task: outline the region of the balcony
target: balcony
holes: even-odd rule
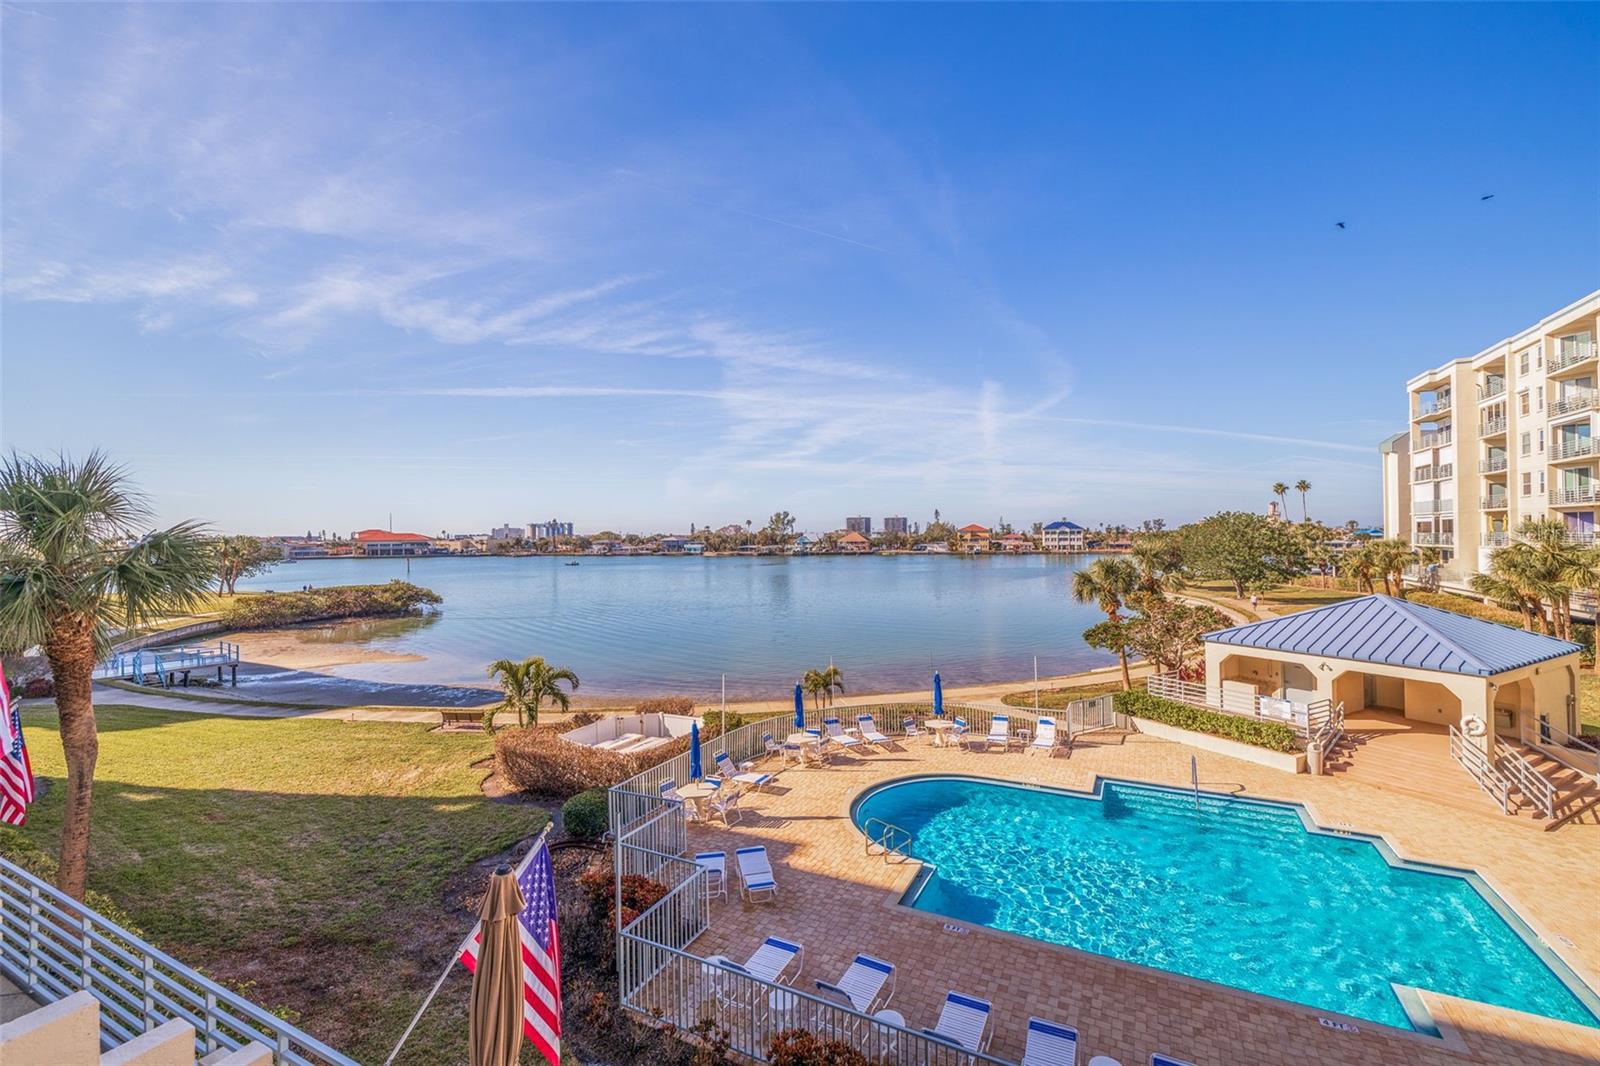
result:
[[[1419,483],[1447,479],[1453,477],[1453,463],[1446,463],[1416,468],[1413,473],[1413,483]]]
[[[1439,430],[1421,432],[1417,434],[1414,447],[1418,449],[1431,448],[1450,444],[1452,437],[1451,429],[1447,427]]]
[[[1453,547],[1455,539],[1453,532],[1433,533],[1426,533],[1418,532],[1412,538],[1413,545],[1419,547]]]
[[[1480,498],[1480,510],[1506,510],[1508,506],[1509,494],[1492,494]]]
[[[1508,467],[1508,458],[1502,455],[1480,460],[1478,467],[1480,474],[1491,475],[1505,473]]]
[[[1507,418],[1502,414],[1501,416],[1485,419],[1480,424],[1479,432],[1481,437],[1491,437],[1503,435],[1507,432]]]
[[[1506,382],[1503,377],[1490,379],[1477,387],[1478,399],[1480,403],[1505,395],[1506,391]]]
[[[1593,546],[1595,542],[1595,530],[1568,529],[1565,538],[1568,543],[1584,546]]]
[[[1552,440],[1548,459],[1553,462],[1587,458],[1596,454],[1594,438],[1559,435]]]
[[[1590,388],[1567,390],[1549,403],[1547,415],[1552,419],[1587,413],[1600,408],[1600,391]]]
[[[1447,392],[1438,394],[1432,400],[1419,400],[1415,412],[1412,416],[1414,420],[1435,417],[1452,409],[1452,396]]]
[[[1600,498],[1594,482],[1584,486],[1573,488],[1553,489],[1549,490],[1549,505],[1554,506],[1594,505]]]
[[[1548,374],[1556,374],[1595,360],[1600,353],[1600,349],[1592,342],[1579,342],[1570,344],[1563,344],[1560,349],[1552,358],[1546,368]]]
[[[1502,531],[1482,533],[1481,542],[1482,546],[1495,548],[1509,546],[1511,536],[1509,532]]]
[[[1412,514],[1442,514],[1453,513],[1455,508],[1453,499],[1442,499],[1438,500],[1413,500],[1412,509]]]

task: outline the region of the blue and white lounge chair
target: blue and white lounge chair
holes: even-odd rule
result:
[[[1011,742],[1010,729],[1010,720],[1008,715],[994,715],[991,721],[991,728],[984,742],[985,749],[998,745],[1003,750],[1008,750]]]
[[[923,731],[918,727],[915,718],[907,717],[902,720],[902,733],[907,739],[911,739],[923,736]]]
[[[1076,1028],[1032,1017],[1029,1021],[1024,1052],[1020,1066],[1076,1066],[1078,1035]]]
[[[725,826],[730,827],[737,816],[742,816],[742,811],[739,806],[740,790],[735,786],[719,789],[710,800],[711,813],[721,816]]]
[[[720,896],[726,898],[726,880],[727,858],[726,851],[697,853],[694,858],[697,864],[707,871],[706,894],[707,899]]]
[[[776,741],[772,733],[768,732],[764,732],[762,738],[765,754],[770,755],[776,754],[781,756],[784,749],[784,745]]]
[[[875,724],[874,716],[867,714],[857,716],[857,732],[864,742],[882,747],[888,744],[889,738],[878,730]]]
[[[1158,1053],[1152,1053],[1150,1060],[1150,1066],[1194,1066],[1191,1063]]]
[[[927,1034],[958,1045],[970,1051],[982,1052],[986,1050],[989,1042],[988,1024],[991,1011],[991,1003],[950,990],[947,995],[937,1023],[933,1028],[922,1030]]]
[[[802,948],[800,944],[769,936],[744,964],[743,969],[761,979],[777,983],[790,984],[799,971]],[[787,972],[794,966],[794,973]]]
[[[736,860],[741,883],[741,893],[744,898],[754,901],[756,895],[764,893],[767,899],[775,898],[777,887],[765,846],[758,846],[736,849]]]
[[[719,773],[724,781],[729,780],[758,789],[772,781],[771,775],[753,772],[740,772],[727,753],[724,751],[716,753],[714,760]]]
[[[895,967],[891,964],[865,954],[858,954],[836,984],[819,980],[815,982],[817,989],[847,1001],[853,1009],[863,1013],[870,1013],[876,1008],[887,1004],[892,998],[894,989]]]
[[[838,718],[830,718],[823,721],[826,741],[840,746],[848,750],[859,747],[862,743],[861,738],[849,736],[844,730]]]
[[[671,779],[662,782],[659,788],[660,794],[663,799],[678,803],[683,809],[687,819],[691,821],[699,821],[699,814],[695,805],[689,803],[678,793],[675,780]]]
[[[954,720],[954,727],[951,731],[952,735],[951,742],[959,746],[965,746],[967,742],[969,729],[967,721],[964,717],[958,716]]]
[[[1057,724],[1055,719],[1048,717],[1039,717],[1037,725],[1037,730],[1027,749],[1028,754],[1038,751],[1043,751],[1047,757],[1053,755],[1057,749]]]

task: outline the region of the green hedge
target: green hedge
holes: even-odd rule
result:
[[[568,799],[561,808],[564,828],[569,837],[581,840],[595,840],[604,835],[608,826],[608,803],[606,790],[600,789],[590,789]]]
[[[1292,728],[1284,724],[1228,715],[1154,696],[1145,691],[1133,690],[1115,695],[1115,706],[1118,711],[1131,717],[1148,719],[1176,727],[1217,736],[1279,752],[1298,753],[1305,750],[1305,745]]]
[[[438,605],[442,598],[430,590],[396,579],[381,585],[337,586],[301,591],[263,593],[241,596],[228,603],[219,619],[229,629],[250,629],[346,618],[415,614],[422,605]]]

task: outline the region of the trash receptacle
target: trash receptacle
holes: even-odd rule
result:
[[[1310,774],[1319,776],[1323,774],[1323,751],[1319,744],[1310,744],[1307,749],[1308,769]]]

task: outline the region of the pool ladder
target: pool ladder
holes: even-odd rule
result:
[[[912,834],[903,828],[876,817],[869,817],[862,826],[865,836],[864,847],[867,855],[882,854],[888,862],[891,855],[898,856],[902,862],[910,858],[908,850],[913,840]],[[875,846],[879,849],[877,853],[873,850]]]

